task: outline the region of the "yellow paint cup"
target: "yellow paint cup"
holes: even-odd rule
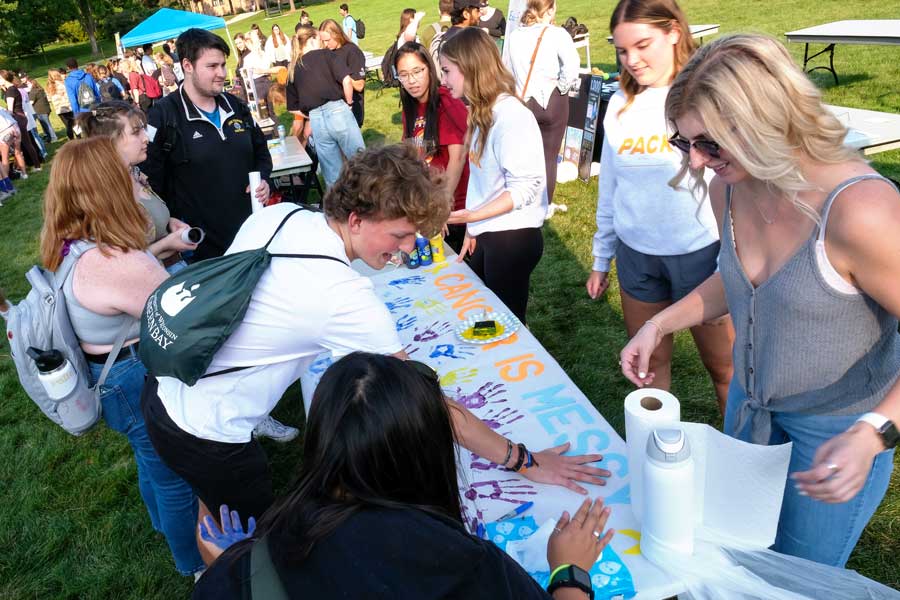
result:
[[[431,248],[433,262],[436,263],[444,262],[446,259],[443,243],[443,236],[439,234],[429,240]]]

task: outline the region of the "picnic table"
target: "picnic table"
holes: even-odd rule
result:
[[[838,77],[834,67],[834,52],[836,44],[891,45],[900,45],[900,20],[842,20],[784,33],[789,42],[805,43],[803,69],[807,69],[809,61],[827,52],[829,56],[829,66],[820,65],[808,70],[808,72],[821,69],[831,72],[834,78],[835,84],[839,83]],[[821,51],[809,56],[809,43],[823,43],[828,45]]]

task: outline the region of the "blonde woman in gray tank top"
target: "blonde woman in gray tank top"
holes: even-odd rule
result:
[[[842,567],[888,488],[900,415],[900,337],[897,332],[900,298],[900,195],[893,184],[876,173],[858,154],[842,145],[848,129],[823,106],[819,93],[780,43],[762,35],[737,35],[723,37],[701,48],[674,82],[666,102],[666,116],[675,132],[672,141],[685,155],[678,181],[690,170],[697,177],[708,167],[716,173],[708,192],[722,232],[718,271],[689,296],[650,319],[621,352],[622,373],[639,386],[653,383],[647,360],[662,336],[730,312],[735,326],[734,373],[726,410],[725,433],[760,444],[793,442],[790,468],[774,550]]]
[[[147,120],[141,110],[123,101],[109,101],[98,104],[91,112],[79,117],[87,137],[105,136],[112,139],[121,158],[131,173],[135,197],[148,220],[146,236],[149,250],[171,274],[186,266],[179,252],[194,250],[198,246],[181,240],[182,233],[189,225],[171,216],[168,208],[164,202],[151,188],[137,166],[146,159],[148,139],[145,129]]]

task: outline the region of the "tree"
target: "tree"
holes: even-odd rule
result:
[[[17,2],[8,2],[0,3],[0,52],[7,56],[23,56],[41,49],[43,45],[56,40],[59,26],[64,22],[74,18],[74,12],[70,7],[60,6],[52,0],[21,0]]]

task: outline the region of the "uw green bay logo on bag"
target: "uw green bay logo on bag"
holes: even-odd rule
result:
[[[192,294],[200,287],[200,284],[196,284],[185,290],[186,281],[167,289],[162,296],[160,303],[163,312],[172,317],[176,316],[183,309],[197,297]]]

